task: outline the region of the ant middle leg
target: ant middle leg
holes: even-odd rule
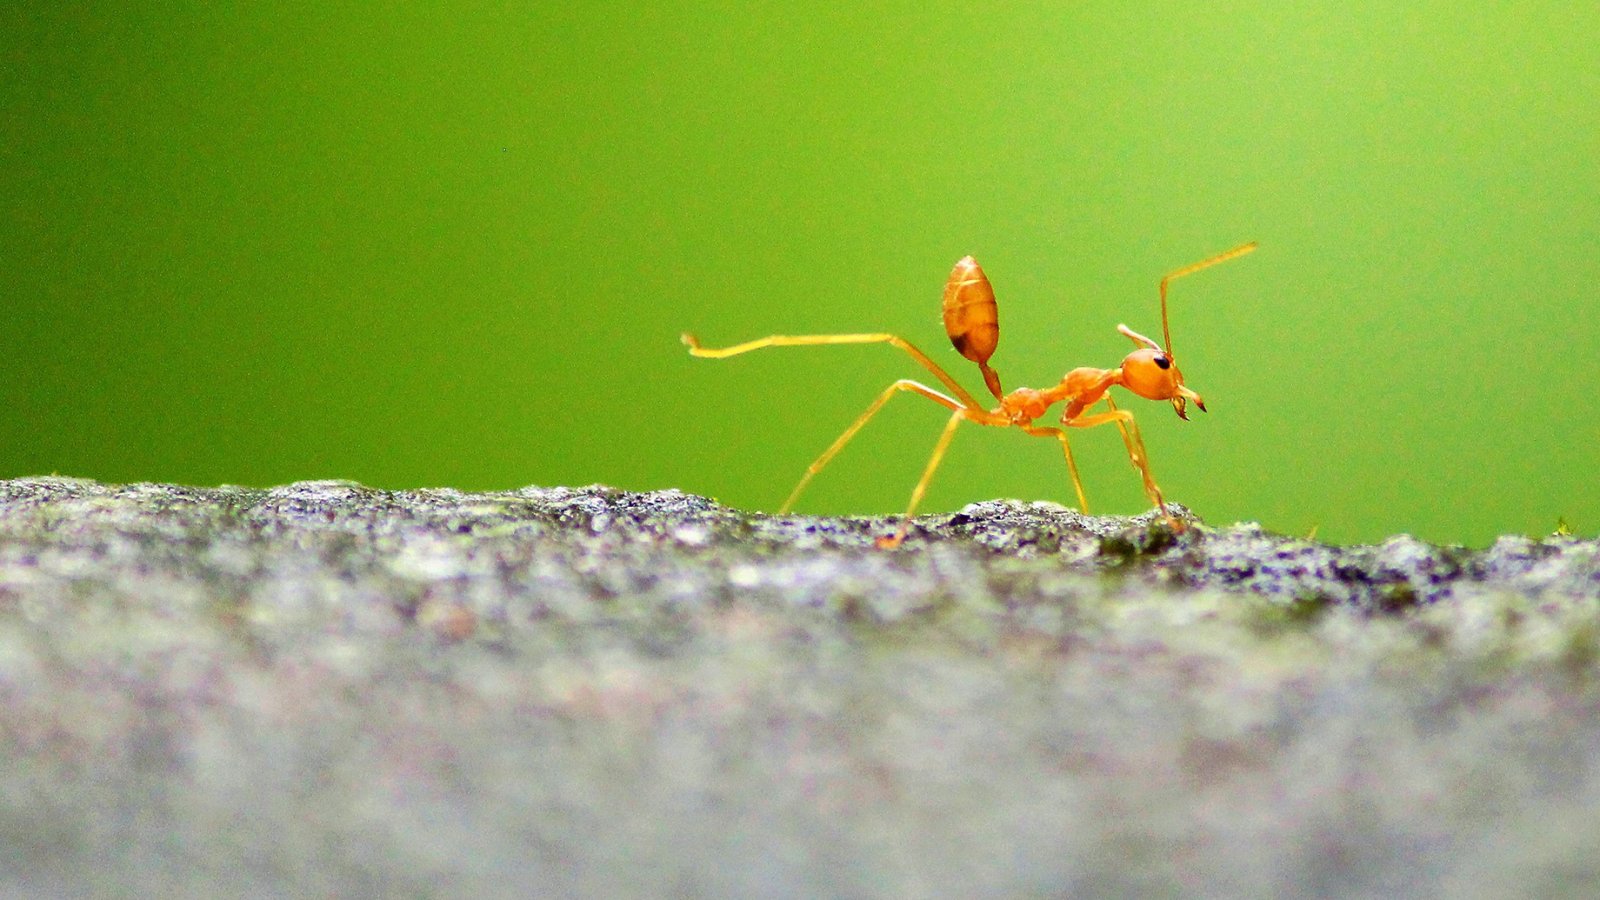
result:
[[[1060,428],[1045,426],[1023,426],[1023,430],[1030,435],[1038,437],[1054,437],[1059,439],[1078,500],[1080,512],[1088,514],[1088,510],[1086,497],[1070,446],[1066,432]]]
[[[964,408],[957,401],[913,380],[903,379],[895,382],[882,392],[869,406],[807,469],[805,474],[779,509],[779,514],[787,514],[814,476],[820,472],[888,401],[896,393],[907,391],[922,395],[954,411],[959,411]]]

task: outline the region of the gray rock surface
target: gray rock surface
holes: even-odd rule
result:
[[[1051,504],[989,502],[921,519],[903,549],[874,550],[887,520],[747,515],[680,492],[634,494],[605,488],[386,492],[343,482],[307,482],[269,490],[131,485],[39,477],[0,483],[0,886],[4,895],[887,896],[1586,896],[1600,881],[1600,562],[1594,540],[1505,538],[1479,552],[1396,538],[1377,546],[1339,548],[1238,527],[1085,517]]]

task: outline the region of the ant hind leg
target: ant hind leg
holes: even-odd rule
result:
[[[919,394],[953,410],[963,409],[957,401],[913,380],[902,379],[889,386],[873,402],[807,469],[803,476],[779,510],[780,515],[788,513],[810,482],[884,406],[892,396],[899,392],[908,391]]]
[[[921,478],[913,490],[908,506],[894,534],[878,538],[875,544],[881,549],[891,549],[900,545],[907,535],[913,514],[923,498],[927,487],[941,462],[957,427],[963,419],[969,418],[966,410],[957,407],[948,421],[932,453]]]
[[[983,409],[972,394],[924,353],[904,339],[892,334],[883,333],[816,335],[774,335],[723,348],[704,348],[696,336],[685,332],[680,337],[692,356],[702,358],[721,359],[768,347],[880,343],[886,343],[901,350],[936,377],[965,407],[979,412]]]

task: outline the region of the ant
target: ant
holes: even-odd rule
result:
[[[964,421],[995,427],[1016,427],[1032,436],[1059,440],[1081,510],[1087,513],[1087,502],[1065,428],[1032,424],[1056,403],[1066,402],[1059,423],[1067,428],[1090,428],[1113,422],[1117,426],[1133,466],[1139,471],[1147,497],[1175,529],[1182,526],[1170,513],[1152,475],[1140,434],[1131,411],[1118,408],[1108,390],[1117,385],[1144,399],[1169,401],[1180,419],[1188,420],[1187,405],[1191,400],[1202,412],[1207,410],[1201,395],[1186,387],[1172,351],[1167,309],[1167,289],[1172,281],[1254,251],[1258,243],[1250,242],[1166,274],[1159,284],[1164,346],[1120,323],[1116,329],[1138,347],[1112,369],[1080,367],[1065,374],[1058,385],[1044,389],[1021,387],[1004,394],[997,372],[987,364],[997,347],[999,336],[997,304],[992,286],[973,256],[958,261],[947,282],[941,303],[947,337],[962,356],[978,365],[985,384],[1000,405],[988,411],[950,375],[915,346],[894,334],[775,335],[719,349],[704,348],[692,333],[680,336],[694,357],[720,359],[767,347],[837,344],[887,343],[902,350],[935,376],[954,397],[907,378],[892,383],[810,466],[778,512],[787,514],[807,485],[897,392],[917,393],[952,411],[894,534],[876,539],[879,548],[896,548],[906,537],[912,517],[944,455],[958,425]],[[1087,413],[1103,399],[1108,407],[1106,412]]]

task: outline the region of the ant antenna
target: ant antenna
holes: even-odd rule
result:
[[[1134,341],[1135,343],[1143,345],[1152,350],[1162,350],[1161,346],[1151,339],[1141,334],[1134,331],[1124,324],[1119,324],[1117,327],[1118,332]]]
[[[1165,352],[1169,360],[1173,358],[1168,320],[1167,297],[1167,287],[1169,282],[1181,277],[1192,274],[1217,264],[1231,260],[1249,253],[1258,248],[1258,242],[1252,241],[1221,253],[1205,260],[1183,267],[1164,276],[1159,286]]]

